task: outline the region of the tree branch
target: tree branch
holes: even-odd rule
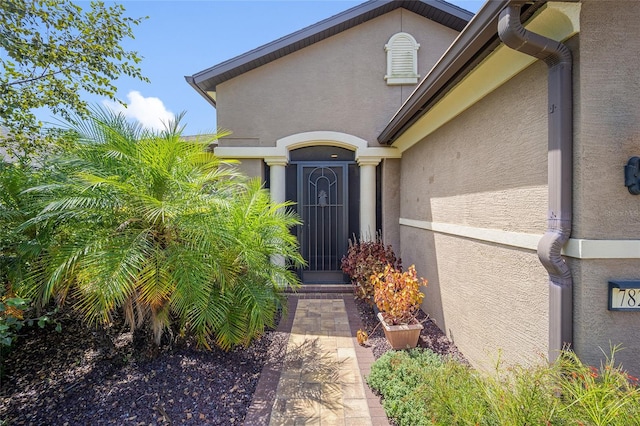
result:
[[[58,74],[62,73],[67,70],[73,69],[74,67],[61,68],[62,69],[45,74],[44,73],[39,76],[27,78],[10,82],[9,82],[4,86],[10,86],[26,84],[43,79],[54,76]],[[46,72],[46,67],[45,70]]]

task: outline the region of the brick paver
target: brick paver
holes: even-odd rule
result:
[[[280,324],[279,330],[289,331],[286,356],[274,365],[268,365],[264,368],[269,374],[263,382],[264,371],[245,421],[245,425],[320,425],[324,426],[343,425],[361,425],[372,426],[389,424],[377,397],[371,393],[363,378],[363,374],[367,374],[374,359],[370,349],[359,346],[355,338],[355,333],[361,325],[352,294],[312,294],[290,295],[288,320]],[[281,371],[276,385],[275,370]]]

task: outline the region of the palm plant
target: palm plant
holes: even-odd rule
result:
[[[163,333],[174,326],[194,334],[204,346],[214,343],[226,350],[237,344],[247,344],[273,322],[276,311],[281,307],[284,287],[298,285],[297,277],[284,266],[270,262],[269,258],[278,254],[295,266],[302,262],[295,239],[289,232],[290,227],[299,224],[298,219],[284,208],[286,204],[271,204],[267,191],[257,182],[246,180],[228,163],[223,163],[207,149],[212,139],[188,141],[182,139],[179,118],[162,132],[152,132],[126,121],[123,116],[98,110],[91,119],[72,126],[77,136],[61,165],[66,172],[63,180],[31,190],[47,199],[46,207],[26,225],[55,223],[57,240],[46,253],[46,265],[34,272],[26,283],[29,295],[44,304],[53,297],[62,304],[68,296],[90,323],[110,323],[116,311],[122,309],[126,323],[134,330],[144,327],[152,329],[156,344],[160,344]]]

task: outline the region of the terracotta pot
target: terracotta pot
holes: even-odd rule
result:
[[[382,324],[385,336],[391,345],[393,349],[397,349],[416,348],[420,333],[423,328],[422,324],[418,323],[414,324],[392,325],[387,325],[383,318],[382,313],[378,313],[378,318]]]

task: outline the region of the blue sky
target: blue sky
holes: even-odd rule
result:
[[[193,74],[350,8],[364,1],[330,0],[281,0],[223,1],[219,0],[201,1],[121,1],[127,11],[127,15],[134,17],[149,16],[146,21],[134,28],[135,40],[129,40],[123,45],[130,50],[136,50],[144,58],[141,64],[142,71],[152,82],[146,83],[124,77],[117,81],[118,97],[129,105],[125,113],[149,126],[157,126],[160,118],[166,119],[182,111],[187,113],[183,122],[186,126],[185,134],[211,133],[216,129],[215,109],[186,83],[184,76]],[[475,13],[485,1],[482,0],[450,0],[450,2]],[[92,103],[105,103],[104,99],[86,97]]]

